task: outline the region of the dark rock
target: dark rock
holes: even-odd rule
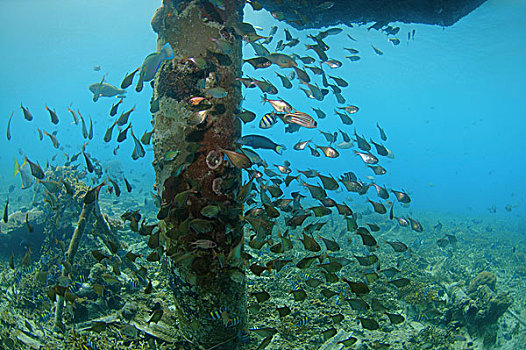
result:
[[[259,0],[266,10],[276,13],[275,17],[283,16],[285,21],[297,28],[318,28],[340,24],[345,24],[375,22],[385,23],[396,22],[434,24],[444,26],[450,26],[485,2],[485,0],[395,0],[388,1],[384,0],[333,0],[334,5],[329,9],[323,9],[318,6],[327,0],[291,1],[282,1],[278,2],[274,0]]]
[[[473,293],[476,293],[480,286],[484,285],[488,286],[491,291],[495,291],[496,282],[497,280],[496,276],[492,273],[487,271],[483,271],[478,274],[474,280],[472,280],[468,288],[468,293],[471,297]]]
[[[121,314],[124,319],[128,321],[130,321],[136,314],[138,310],[138,307],[133,303],[127,302],[121,310]]]
[[[107,298],[107,302],[108,308],[113,309],[119,309],[123,307],[124,303],[123,299],[119,296],[114,294]]]

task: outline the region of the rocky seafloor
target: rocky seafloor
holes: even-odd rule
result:
[[[371,292],[364,298],[357,298],[342,281],[329,281],[328,274],[314,264],[305,270],[295,267],[296,261],[308,255],[294,238],[294,249],[281,256],[281,261],[291,257],[295,263],[287,263],[278,271],[264,272],[258,277],[247,270],[249,322],[250,328],[271,328],[277,331],[266,349],[526,349],[526,239],[521,221],[489,216],[469,217],[420,213],[419,217],[425,229],[423,233],[415,233],[391,221],[374,221],[382,228],[375,236],[380,247],[375,253],[379,258],[380,266],[376,266],[380,279],[368,282]],[[112,261],[96,262],[90,251],[104,249],[104,238],[93,231],[84,237],[71,273],[76,300],[66,306],[64,316],[65,332],[53,327],[53,304],[47,294],[61,270],[56,258],[60,255],[60,244],[49,245],[47,251],[33,252],[32,263],[9,268],[9,261],[3,259],[0,270],[1,305],[0,324],[0,347],[7,349],[193,349],[200,348],[178,332],[174,303],[173,282],[168,271],[168,262],[163,259],[153,262],[146,259],[151,252],[147,238],[131,231],[128,224],[123,224],[116,214],[128,210],[121,204],[102,201],[100,206],[113,224],[124,250],[140,254],[135,265],[148,269],[146,278],[125,264],[121,264],[117,275]],[[337,241],[342,249],[337,253],[344,267],[336,274],[340,277],[362,279],[367,272],[353,257],[366,254],[356,235],[345,232],[344,221],[332,220],[317,234]],[[383,271],[395,266],[412,283],[400,288],[384,283]],[[245,251],[252,256],[250,263],[264,266],[277,257],[266,246],[258,251],[247,246]],[[258,331],[249,331],[247,349],[257,349],[263,340]],[[396,252],[386,245],[385,241],[402,241],[410,247],[405,253]],[[376,320],[379,326],[376,330],[366,330],[358,317]],[[161,308],[165,312],[157,323],[148,323],[154,308]],[[303,289],[307,296],[303,301],[295,301],[292,290]],[[402,322],[394,325],[385,312],[404,316]],[[263,290],[270,294],[270,298],[259,303],[254,295]],[[281,318],[276,308],[290,307],[290,313]],[[352,337],[356,339],[354,345],[337,343]],[[152,284],[152,293],[145,294],[148,278]],[[93,285],[102,285],[105,289],[98,293]],[[320,285],[307,284],[307,280],[318,280]],[[357,305],[357,299],[365,300],[365,306]],[[146,217],[155,217],[153,209]],[[219,319],[218,327],[226,326]],[[12,220],[14,226],[22,223]]]

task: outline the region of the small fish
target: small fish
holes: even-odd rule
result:
[[[331,68],[338,68],[342,66],[342,62],[339,61],[335,59],[332,59],[324,61],[322,63],[326,64]]]
[[[174,160],[178,155],[179,154],[179,150],[170,150],[169,152],[168,150],[163,158],[163,161],[169,162]]]
[[[387,210],[383,204],[378,202],[372,201],[368,199],[367,201],[372,205],[375,212],[381,214],[386,214],[387,212]]]
[[[44,135],[48,136],[50,139],[52,143],[54,148],[58,149],[60,146],[60,144],[54,133],[52,134],[47,133],[49,132],[43,131]]]
[[[139,80],[136,87],[136,91],[138,92],[142,91],[143,86],[143,82],[151,81],[154,77],[158,70],[161,64],[166,60],[173,59],[174,57],[174,52],[170,44],[166,43],[161,50],[153,53],[147,56],[144,61],[140,68]]]
[[[132,187],[128,180],[124,177],[123,178],[123,179],[125,183],[127,191],[127,192],[131,192],[132,191]]]
[[[71,109],[68,106],[68,112],[70,112],[73,118],[73,121],[75,125],[78,125],[79,123],[79,119],[75,112]]]
[[[352,114],[353,114],[359,111],[359,107],[354,105],[348,105],[350,106],[342,107],[336,107],[339,109],[345,110],[347,113]]]
[[[249,158],[245,155],[241,153],[233,151],[228,150],[220,149],[223,153],[227,155],[228,158],[232,164],[233,165],[238,168],[244,169],[248,168],[252,166],[252,163]]]
[[[130,133],[132,138],[134,142],[134,148],[131,156],[133,160],[136,160],[145,156],[145,151],[140,141],[136,137],[133,132],[133,130],[132,128]]]
[[[316,148],[321,149],[325,156],[329,158],[335,158],[339,157],[339,152],[335,149],[331,147],[320,146],[316,146]]]
[[[371,46],[376,54],[379,55],[383,55],[383,52],[379,49],[375,47],[375,46],[371,44]]]
[[[31,173],[34,177],[40,180],[42,180],[45,176],[44,172],[38,164],[34,163],[31,161],[26,157],[25,156],[25,161],[30,165]]]
[[[149,132],[145,130],[145,131],[141,137],[140,142],[145,145],[149,145],[151,140],[152,135],[154,131],[153,128],[151,132],[150,130]]]
[[[277,65],[281,68],[296,68],[297,64],[293,58],[285,54],[281,53],[271,53],[268,59],[273,63]]]
[[[259,127],[263,129],[267,129],[270,128],[277,123],[278,118],[277,118],[275,113],[273,111],[272,113],[268,113],[264,115],[261,119],[260,124],[259,122]]]
[[[91,116],[89,117],[90,119],[90,124],[88,132],[88,139],[91,140],[93,139],[93,124]]]
[[[115,116],[117,113],[119,105],[123,102],[123,98],[121,98],[117,103],[112,105],[110,112],[110,116]]]
[[[87,154],[86,154],[83,149],[82,153],[84,157],[87,169],[89,173],[92,173],[94,169],[93,165],[90,159]]]
[[[128,120],[131,113],[135,110],[135,106],[134,106],[129,110],[127,111],[122,113],[117,120],[117,124],[118,126],[122,126],[128,123]]]
[[[407,203],[406,204],[411,202],[411,199],[407,193],[400,191],[391,190],[391,191],[395,196],[399,202],[403,203]]]
[[[276,74],[280,79],[282,83],[282,86],[287,89],[291,89],[293,86],[290,80],[286,77],[276,72]]]
[[[8,120],[6,135],[8,141],[11,140],[11,135],[10,126],[12,117],[14,112],[12,112]]]
[[[39,136],[39,140],[41,141],[43,140],[43,136],[42,129],[41,131],[38,127],[37,129],[37,132]]]
[[[26,213],[25,221],[26,225],[27,228],[29,233],[32,233],[34,230],[33,226],[29,223],[28,217],[29,213]]]
[[[85,205],[91,204],[98,200],[99,193],[101,188],[106,185],[106,182],[104,180],[103,182],[94,188],[88,190],[85,195],[83,201]]]
[[[206,94],[213,98],[219,99],[222,98],[226,97],[228,94],[228,93],[224,88],[220,87],[214,87],[216,88],[212,88],[205,90]]]
[[[86,126],[85,121],[81,114],[79,110],[77,110],[77,112],[79,115],[81,123],[82,131],[83,138],[86,139],[88,138],[88,131]]]
[[[115,194],[118,198],[120,196],[121,192],[120,188],[116,182],[109,177],[108,178],[109,182],[111,183],[114,189]]]
[[[267,57],[255,57],[249,59],[243,60],[243,63],[248,63],[255,69],[259,69],[271,67],[272,63]]]
[[[387,137],[384,131],[380,126],[378,123],[376,125],[379,131],[381,139],[384,141],[387,141]]]
[[[286,147],[283,145],[279,145],[275,143],[271,140],[263,136],[259,135],[246,135],[239,138],[237,142],[242,145],[246,145],[255,149],[267,149],[274,150],[277,154],[282,154],[283,150],[286,150]]]
[[[296,143],[293,147],[294,150],[303,150],[307,147],[308,143],[312,141],[313,140],[309,140],[305,141],[300,141]]]
[[[266,98],[265,94],[262,99],[262,103],[269,102],[271,105],[277,113],[290,113],[294,110],[293,109],[291,105],[285,101],[281,100],[271,100]]]
[[[378,159],[377,157],[372,154],[368,152],[362,152],[354,151],[355,154],[360,156],[364,162],[364,163],[369,164],[377,164],[379,160]]]
[[[59,120],[57,115],[55,111],[50,109],[46,104],[45,108],[49,113],[50,114],[51,122],[56,125],[57,124],[59,123]]]
[[[32,121],[33,119],[33,117],[29,110],[21,104],[20,107],[23,111],[24,118],[28,121]]]
[[[126,75],[121,84],[121,89],[125,89],[129,87],[133,82],[134,75],[140,70],[140,67],[138,67],[138,68],[129,74]],[[122,102],[122,99],[121,100]],[[112,108],[113,110],[113,107]]]
[[[7,197],[6,203],[4,208],[3,219],[4,223],[7,223],[8,221],[9,216],[8,211],[9,197]]]
[[[317,126],[317,122],[309,115],[306,113],[297,111],[293,113],[286,113],[282,119],[285,123],[291,123],[308,128],[316,128]]]
[[[316,114],[319,119],[323,119],[326,118],[326,113],[321,110],[316,108],[312,108],[313,110]]]
[[[116,120],[106,131],[103,138],[104,142],[110,142],[111,140],[113,129],[116,126],[117,122]]]
[[[320,157],[321,155],[316,148],[314,148],[309,145],[310,146],[308,146],[311,152],[311,155],[315,157]]]
[[[126,94],[126,90],[120,89],[115,86],[104,81],[104,76],[102,81],[91,84],[88,88],[93,94],[93,102],[97,102],[100,97],[114,97],[112,96],[122,95]]]
[[[117,142],[123,142],[127,137],[127,131],[131,128],[131,124],[128,124],[128,126],[119,132],[117,139]],[[110,135],[111,137],[111,134]]]

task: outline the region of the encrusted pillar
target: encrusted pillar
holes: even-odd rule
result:
[[[240,334],[247,326],[246,298],[246,283],[241,255],[243,244],[243,235],[239,217],[242,212],[242,202],[237,199],[242,182],[241,171],[224,159],[221,149],[236,150],[235,141],[242,127],[235,116],[241,103],[241,90],[235,79],[241,76],[241,37],[235,34],[232,25],[241,21],[244,0],[204,1],[181,1],[165,0],[152,19],[152,26],[158,34],[158,50],[168,41],[174,50],[176,58],[163,63],[154,81],[153,108],[154,128],[152,139],[155,158],[153,164],[156,174],[156,188],[161,198],[161,207],[158,214],[161,230],[161,244],[173,267],[173,279],[171,283],[176,299],[178,325],[184,336],[197,348],[232,349],[240,348]]]

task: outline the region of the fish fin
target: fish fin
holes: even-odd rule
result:
[[[20,167],[16,157],[14,159],[15,164],[14,175],[15,177],[20,171]]]
[[[173,49],[169,43],[166,43],[161,50],[161,51],[164,56],[165,61],[166,60],[175,58],[174,57],[174,53]]]
[[[282,155],[283,151],[287,149],[284,145],[278,145],[275,150],[278,154]]]

